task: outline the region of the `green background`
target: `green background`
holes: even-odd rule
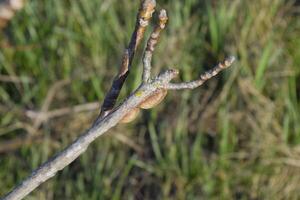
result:
[[[161,38],[153,59],[153,74],[169,67],[180,69],[180,76],[176,81],[186,81],[194,79],[202,72],[212,67],[229,55],[234,55],[238,58],[233,66],[197,89],[182,91],[170,91],[165,101],[153,109],[142,112],[133,123],[117,126],[95,141],[81,157],[29,195],[26,199],[300,199],[300,193],[300,36],[300,9],[293,0],[240,0],[208,1],[186,0],[158,0],[157,10],[166,8],[170,19],[168,25]],[[7,192],[33,169],[68,145],[88,127],[99,112],[99,107],[118,69],[123,51],[128,43],[135,24],[139,1],[116,0],[28,0],[23,8],[0,34],[0,134],[0,197]],[[120,102],[140,84],[142,70],[141,59],[145,38],[136,55],[132,69],[121,95]],[[36,113],[53,111],[65,108],[65,113],[38,122]],[[157,12],[146,32],[147,38],[157,18]],[[87,109],[83,112],[73,111],[79,106]],[[4,81],[3,77],[14,77],[13,81]],[[90,108],[86,108],[91,102],[96,103]]]

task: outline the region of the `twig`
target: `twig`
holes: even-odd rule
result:
[[[8,200],[14,200],[21,199],[32,191],[42,183],[52,177],[60,170],[67,166],[84,152],[90,144],[90,143],[116,125],[126,116],[134,110],[141,108],[142,103],[168,89],[182,89],[186,88],[190,89],[198,87],[205,81],[214,76],[222,70],[228,67],[233,63],[234,59],[232,56],[216,67],[201,76],[201,78],[195,81],[184,83],[175,83],[171,84],[170,81],[178,75],[178,70],[174,69],[167,70],[161,73],[152,79],[149,77],[146,82],[144,80],[137,89],[119,106],[113,109],[117,97],[126,77],[136,48],[154,9],[155,1],[144,0],[138,16],[138,21],[134,35],[131,44],[124,54],[123,61],[119,74],[115,79],[112,88],[109,92],[102,107],[102,113],[88,130],[69,146],[45,163],[38,168],[19,185],[6,195],[3,199]],[[149,66],[144,67],[146,68],[152,65],[149,62]]]
[[[192,89],[196,88],[200,86],[206,81],[214,76],[216,76],[219,72],[228,67],[231,66],[235,59],[232,55],[231,57],[227,58],[223,63],[219,63],[217,66],[210,70],[202,74],[199,79],[195,80],[195,81],[180,83],[170,83],[167,85],[167,89],[172,90],[188,89]]]
[[[144,0],[142,3],[139,11],[137,17],[135,29],[132,35],[131,40],[128,47],[124,52],[121,66],[118,75],[115,77],[111,87],[104,100],[99,118],[99,119],[107,115],[112,110],[116,103],[118,97],[125,81],[129,73],[130,68],[134,57],[135,52],[142,39],[144,35],[145,30],[148,25],[154,11],[156,4],[156,0]]]
[[[143,84],[118,107],[105,117],[93,124],[91,128],[88,130],[68,147],[48,161],[42,165],[36,170],[19,185],[4,197],[3,199],[8,200],[14,200],[21,199],[32,191],[42,183],[52,177],[60,170],[61,170],[68,165],[78,157],[86,150],[90,143],[103,134],[118,123],[126,114],[136,107],[149,96],[153,94],[158,89],[165,86],[168,82],[176,76],[176,71],[172,70],[167,70],[150,83],[146,84]]]
[[[152,56],[159,38],[161,32],[165,27],[166,23],[168,19],[166,11],[164,9],[160,11],[159,16],[159,22],[151,34],[149,39],[148,40],[145,52],[144,51],[143,64],[143,76],[142,78],[144,82],[147,82],[149,79],[151,75],[151,66]]]

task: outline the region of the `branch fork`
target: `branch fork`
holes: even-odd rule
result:
[[[2,200],[13,200],[22,199],[41,184],[53,176],[81,155],[94,140],[119,123],[127,123],[135,119],[141,109],[149,109],[155,106],[163,100],[166,95],[168,90],[193,89],[199,87],[206,81],[216,75],[221,71],[229,67],[234,61],[234,57],[229,57],[210,70],[204,73],[197,79],[189,82],[175,83],[170,82],[180,73],[177,69],[169,69],[162,72],[153,78],[151,78],[151,66],[152,56],[154,51],[162,30],[165,28],[168,18],[165,10],[161,10],[159,14],[159,20],[151,34],[147,42],[143,57],[143,68],[142,81],[139,87],[130,95],[119,106],[115,107],[116,101],[119,95],[123,85],[128,75],[135,52],[143,37],[145,30],[150,20],[155,9],[156,4],[155,0],[143,0],[137,16],[136,25],[129,44],[125,50],[123,56],[119,72],[114,79],[111,87],[104,100],[100,114],[90,128],[69,146],[35,170],[25,179],[9,193]]]

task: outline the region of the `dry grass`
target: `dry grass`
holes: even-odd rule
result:
[[[82,157],[31,195],[31,199],[117,199],[126,198],[149,199],[199,199],[299,199],[300,163],[300,58],[299,50],[300,38],[299,7],[294,6],[293,1],[273,0],[236,0],[199,2],[195,0],[179,1],[159,1],[159,6],[169,10],[170,21],[154,58],[156,70],[174,65],[182,71],[182,80],[190,80],[228,54],[237,55],[238,61],[232,69],[197,90],[181,93],[173,92],[168,94],[166,102],[153,110],[143,112],[140,119],[129,125],[120,125],[94,144]],[[34,0],[27,3],[23,11],[19,12],[1,36],[1,44],[6,44],[0,51],[0,114],[0,146],[12,140],[22,137],[40,137],[38,141],[32,140],[29,145],[24,144],[1,154],[0,163],[0,181],[0,195],[4,193],[31,170],[78,136],[69,133],[81,133],[98,113],[99,110],[79,112],[67,112],[55,118],[49,118],[35,125],[35,118],[28,117],[28,111],[47,112],[103,100],[103,96],[118,66],[119,59],[132,31],[138,3],[112,0],[94,1],[89,0],[71,1],[40,1]],[[139,83],[141,71],[141,61],[136,59],[122,96],[126,96]],[[53,84],[66,79],[70,81],[54,93],[51,101],[46,102]],[[6,79],[16,81],[1,81],[1,76]]]

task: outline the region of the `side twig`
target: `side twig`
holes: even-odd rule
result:
[[[114,106],[122,88],[125,81],[129,73],[130,68],[134,57],[135,52],[143,37],[145,32],[145,30],[148,25],[154,11],[156,4],[156,0],[144,0],[142,3],[139,11],[137,17],[135,29],[132,35],[128,48],[124,52],[120,69],[118,75],[115,77],[111,87],[104,100],[99,118],[99,119],[105,116],[110,113]]]
[[[176,83],[170,83],[167,85],[167,89],[172,90],[188,89],[192,89],[196,88],[200,86],[206,81],[215,76],[221,71],[224,69],[229,68],[227,67],[231,66],[235,59],[236,58],[232,56],[228,58],[222,63],[219,63],[217,66],[210,70],[202,74],[199,79],[190,82]]]
[[[147,82],[149,79],[151,75],[150,70],[151,72],[151,66],[152,56],[159,38],[161,32],[165,27],[168,19],[166,11],[164,9],[160,11],[159,16],[159,22],[151,34],[149,39],[148,40],[145,52],[144,51],[143,64],[143,77],[142,75],[143,82]]]

